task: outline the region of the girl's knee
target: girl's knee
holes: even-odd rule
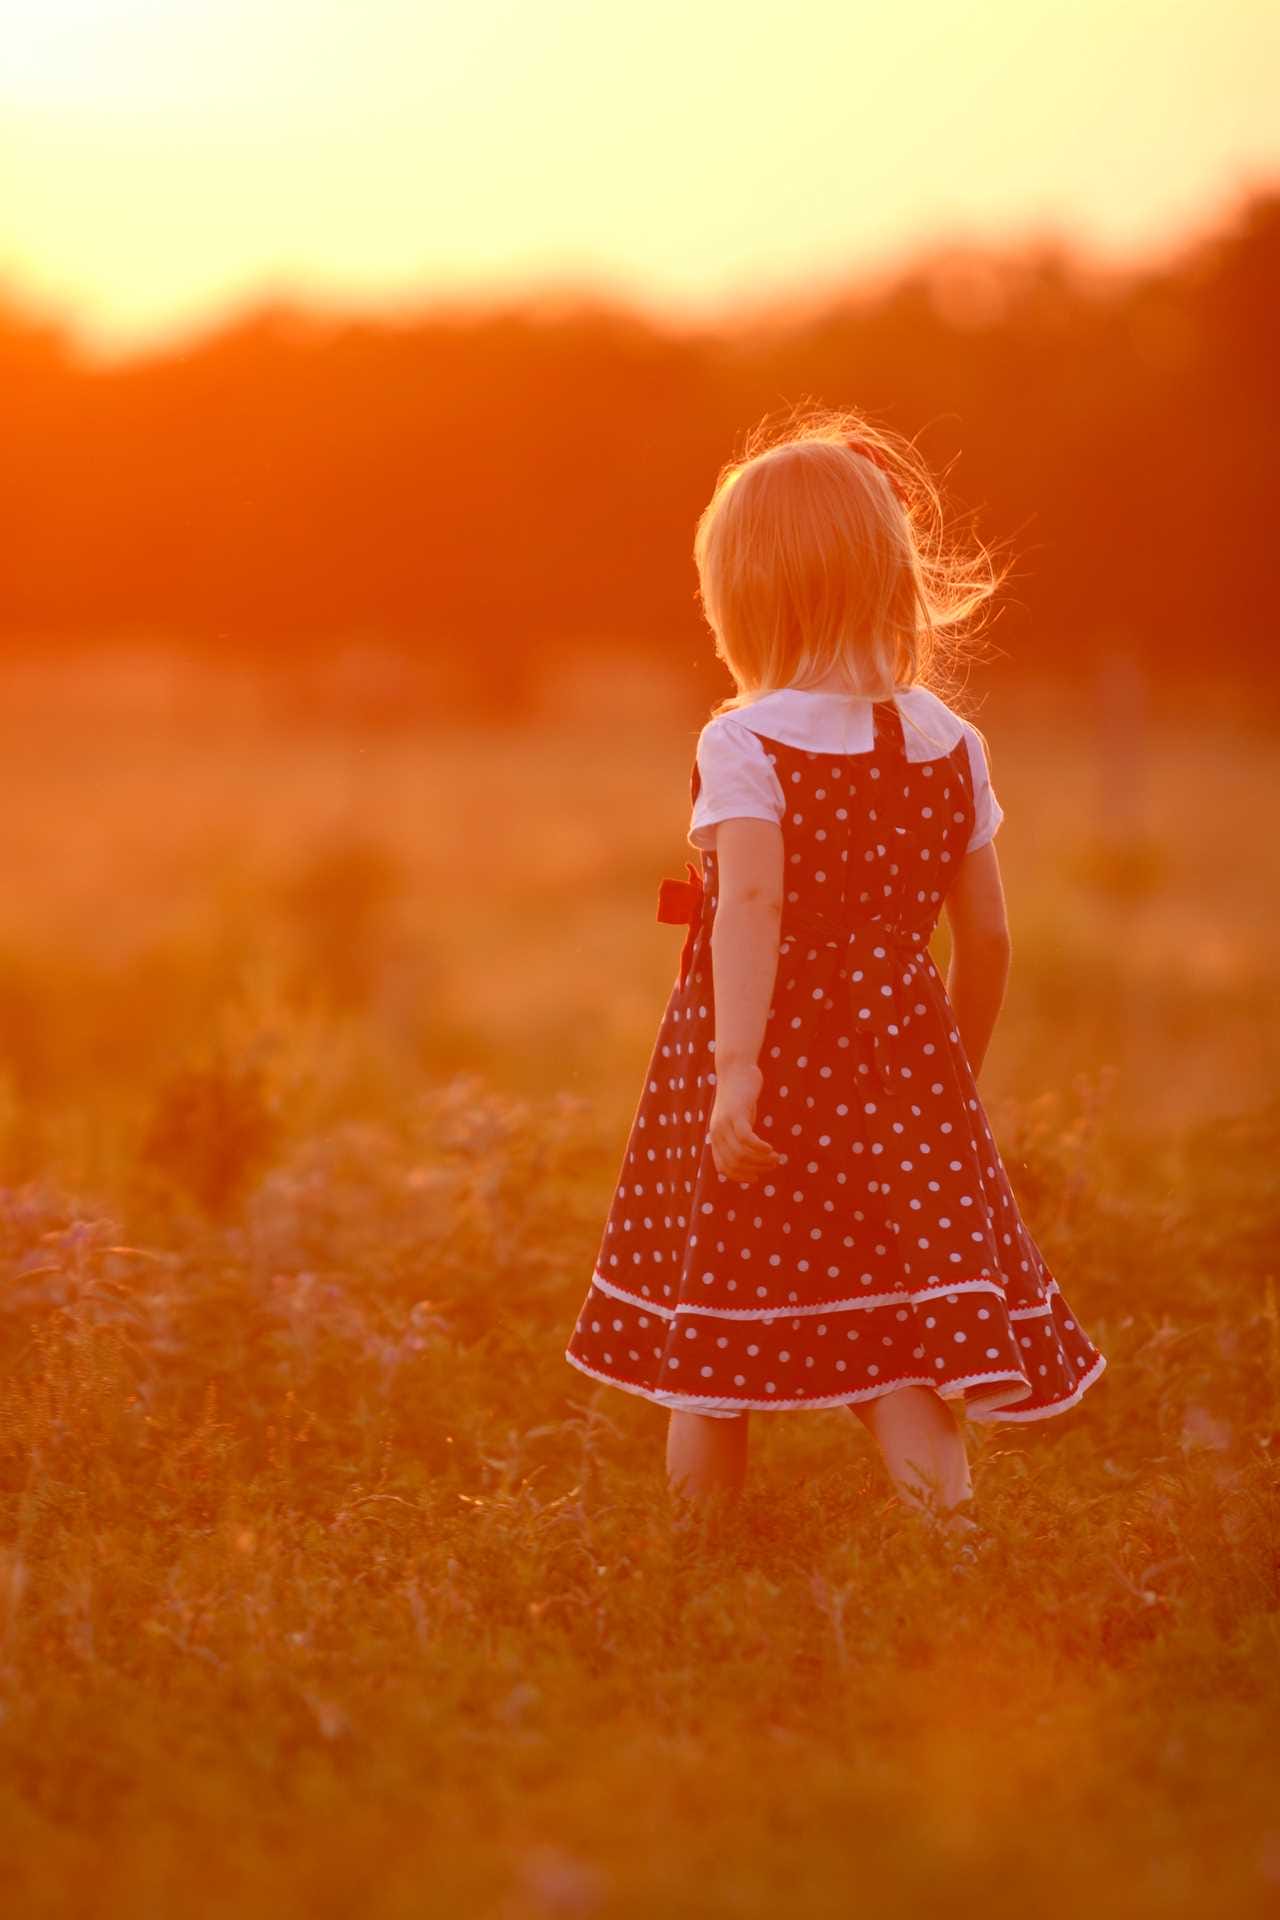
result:
[[[879,1412],[909,1404],[913,1401],[934,1396],[932,1387],[911,1383],[890,1388],[859,1401],[850,1403],[850,1410],[869,1425]]]
[[[882,1394],[851,1404],[851,1411],[857,1415],[875,1438],[883,1432],[892,1434],[906,1427],[918,1427],[922,1424],[930,1430],[940,1427],[950,1427],[953,1423],[947,1404],[931,1385],[912,1383],[890,1389]]]

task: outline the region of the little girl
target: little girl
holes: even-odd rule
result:
[[[900,1496],[911,1506],[963,1527],[972,1484],[955,1405],[971,1420],[1035,1421],[1074,1407],[1107,1364],[1082,1329],[1022,1220],[975,1084],[1003,1000],[1011,950],[994,835],[1001,820],[980,735],[928,687],[940,642],[963,629],[997,584],[988,553],[966,556],[943,538],[939,492],[913,446],[853,415],[821,412],[771,440],[758,429],[743,459],[724,468],[694,542],[702,604],[736,688],[700,730],[691,777],[690,839],[702,866],[661,884],[657,917],[689,924],[679,969],[658,1032],[582,1309],[565,1354],[585,1374],[668,1408],[668,1484],[689,1500],[743,1486],[749,1412],[848,1407],[869,1427]],[[927,944],[945,906],[954,953],[945,986]]]

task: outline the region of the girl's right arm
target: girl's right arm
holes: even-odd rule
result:
[[[952,936],[952,958],[946,985],[962,1042],[975,1078],[981,1069],[1003,1001],[1011,961],[1011,942],[998,857],[992,840],[964,857],[945,903]]]

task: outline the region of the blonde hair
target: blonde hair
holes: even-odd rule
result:
[[[914,445],[853,411],[819,408],[790,412],[780,427],[763,423],[750,431],[743,456],[725,464],[698,523],[694,547],[702,606],[738,691],[715,706],[715,714],[745,706],[762,693],[784,686],[806,686],[836,671],[854,694],[880,700],[913,685],[954,693],[954,669],[961,655],[974,653],[975,615],[993,596],[1002,579],[989,548],[975,540],[971,549],[954,544],[947,533],[939,488]]]

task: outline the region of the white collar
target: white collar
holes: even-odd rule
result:
[[[760,695],[747,704],[719,717],[735,720],[752,731],[804,749],[841,754],[870,752],[874,744],[873,702],[869,698],[830,690],[813,690],[787,686]],[[917,762],[937,758],[951,751],[964,734],[964,722],[934,694],[921,687],[897,691],[893,699],[902,721],[907,760]]]

